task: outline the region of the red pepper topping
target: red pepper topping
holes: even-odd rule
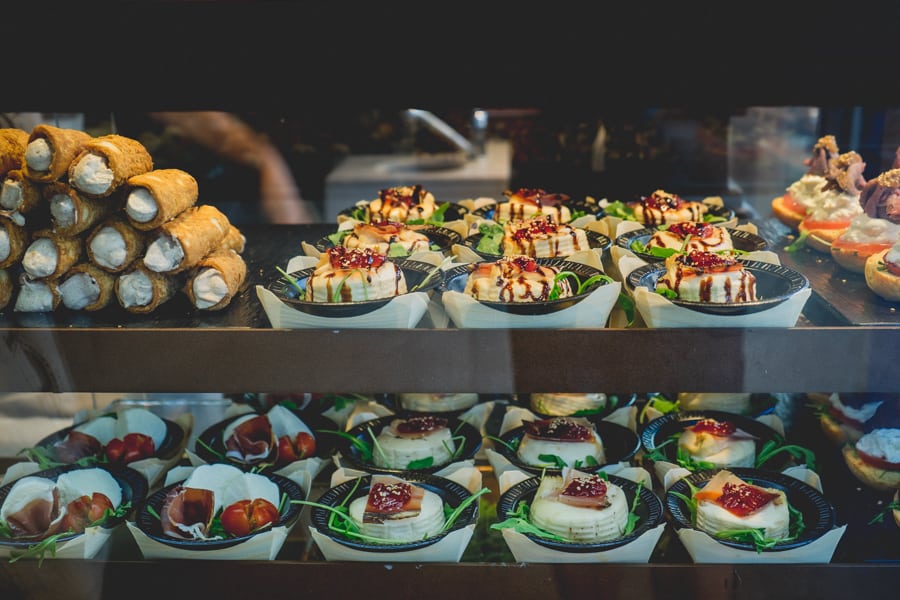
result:
[[[402,512],[412,496],[409,483],[377,483],[372,486],[369,495],[366,510],[370,512],[385,513]]]
[[[514,256],[503,260],[514,265],[520,269],[527,272],[535,272],[538,268],[537,262],[533,258],[525,256]]]
[[[756,511],[777,497],[778,494],[768,492],[757,487],[746,484],[742,484],[726,483],[723,487],[722,493],[715,502],[733,514],[741,517],[746,516]]]
[[[680,196],[659,190],[652,193],[649,197],[642,197],[641,200],[645,207],[657,209],[661,211],[672,210],[679,209],[685,202]]]
[[[684,255],[677,255],[675,259],[680,264],[702,270],[723,270],[731,266],[739,264],[738,260],[732,256],[728,255],[721,255],[717,253],[696,250]]]
[[[559,228],[557,224],[553,222],[552,218],[549,216],[543,219],[534,219],[517,226],[513,234],[513,238],[518,241],[525,239],[529,239],[537,235],[548,234],[555,234]]]
[[[736,431],[736,427],[733,423],[725,421],[718,421],[711,418],[707,418],[699,421],[690,428],[696,433],[708,433],[715,436],[722,437],[727,437],[731,435]]]
[[[715,232],[715,227],[707,223],[693,222],[681,222],[679,223],[674,223],[668,226],[668,231],[683,238],[689,235],[693,237],[706,238],[711,236]]]
[[[598,475],[590,475],[583,477],[579,477],[572,480],[561,493],[562,495],[576,497],[589,497],[591,498],[605,496],[607,492],[607,486],[604,480]]]
[[[396,430],[400,433],[408,434],[413,433],[427,433],[447,427],[448,421],[443,418],[430,415],[423,415],[425,416],[411,417],[396,424]]]
[[[381,266],[386,260],[386,256],[374,251],[371,248],[363,249],[356,248],[350,249],[340,246],[329,248],[329,259],[332,266],[335,269],[371,268],[375,269]]]

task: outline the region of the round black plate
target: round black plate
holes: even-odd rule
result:
[[[417,416],[430,415],[449,419],[458,417],[479,403],[485,401],[485,395],[479,393],[477,402],[474,405],[459,409],[442,411],[428,410],[416,410],[405,406],[399,394],[392,393],[382,395],[378,400],[399,416],[406,417],[413,417]]]
[[[609,283],[603,279],[591,285],[585,292],[569,297],[550,301],[538,302],[500,302],[478,301],[485,306],[506,313],[522,315],[534,315],[547,314],[568,308],[578,303],[600,286]],[[469,275],[478,263],[471,263],[451,268],[445,272],[441,291],[449,291],[464,292]],[[558,267],[562,271],[573,271],[582,282],[594,275],[603,274],[600,270],[581,263],[556,259],[540,259],[540,264],[548,266]]]
[[[438,251],[445,253],[449,251],[454,244],[458,244],[463,242],[463,237],[457,232],[449,228],[425,225],[416,230],[420,232],[429,238],[432,246],[437,246]],[[319,251],[325,252],[334,246],[333,242],[327,237],[322,237],[313,244]]]
[[[593,412],[583,412],[567,415],[552,415],[541,412],[532,406],[531,401],[531,393],[517,394],[517,399],[520,405],[529,410],[537,416],[541,418],[551,418],[557,416],[581,416],[590,417],[593,419],[601,419],[620,408],[634,405],[638,395],[635,393],[607,393],[607,404],[600,410]],[[614,402],[611,397],[615,397]]]
[[[586,553],[610,550],[626,545],[660,524],[664,518],[664,510],[662,502],[653,491],[630,480],[612,475],[606,475],[609,481],[623,489],[630,509],[633,504],[635,495],[639,493],[639,500],[633,511],[639,518],[633,531],[628,535],[609,541],[590,543],[580,543],[554,540],[530,533],[523,533],[529,539],[542,546],[558,551],[576,553]],[[500,522],[506,520],[520,502],[527,502],[529,506],[533,505],[533,500],[541,481],[541,477],[533,477],[515,484],[500,496],[497,505],[497,517]]]
[[[162,443],[154,454],[154,457],[164,460],[174,457],[176,453],[180,452],[182,443],[184,439],[184,430],[176,423],[167,419],[163,418],[162,419],[166,426],[166,435]],[[63,429],[48,435],[37,443],[38,447],[48,448],[59,442],[62,442],[73,429],[78,426],[83,425],[83,422]],[[108,417],[95,417],[98,418],[110,418]]]
[[[366,314],[387,304],[393,297],[353,302],[313,302],[302,299],[301,294],[294,286],[282,277],[271,282],[267,287],[271,291],[283,302],[290,307],[312,315],[327,317],[348,317]],[[434,266],[423,262],[406,259],[391,259],[403,272],[409,292],[428,292],[440,286],[443,280],[442,272]],[[290,274],[304,289],[309,275],[313,272],[314,266]]]
[[[713,205],[709,205],[708,209],[704,217],[714,217],[718,218],[715,224],[718,223],[731,221],[735,216],[735,211],[724,206]],[[631,219],[629,220],[637,221],[637,219]],[[626,206],[633,203],[626,203]]]
[[[632,459],[640,448],[640,440],[636,433],[626,427],[608,421],[592,418],[588,418],[594,425],[603,443],[606,461],[603,465],[591,466],[580,465],[577,470],[590,473],[602,471],[604,466]],[[520,426],[503,433],[500,437],[506,444],[496,444],[496,448],[507,460],[520,469],[538,475],[543,473],[554,474],[560,474],[563,469],[551,467],[545,467],[530,465],[523,462],[512,448],[517,448],[524,434],[524,427]]]
[[[150,538],[162,544],[181,549],[205,551],[230,548],[272,528],[268,528],[248,535],[214,540],[185,540],[169,537],[162,532],[160,519],[152,513],[151,508],[157,515],[162,513],[162,508],[168,493],[183,482],[178,482],[158,490],[149,496],[139,507],[135,517],[135,525]],[[300,486],[288,478],[273,474],[261,474],[276,483],[280,491],[279,497],[286,497],[285,504],[282,508],[281,519],[272,527],[283,526],[291,527],[300,516],[302,505],[291,503],[290,500],[305,500],[305,494]]]
[[[754,419],[731,413],[719,411],[686,411],[670,413],[649,422],[641,429],[640,434],[641,443],[644,449],[649,452],[659,449],[672,463],[676,463],[677,442],[665,444],[671,437],[694,425],[702,419],[710,418],[719,421],[727,421],[732,423],[738,428],[756,437],[756,455],[766,442],[773,441],[780,444],[784,442],[784,438],[772,428]],[[780,453],[776,455],[780,462],[790,457],[785,453]]]
[[[589,215],[595,215],[598,219],[604,216],[605,211],[598,203],[590,201],[586,199],[575,199],[571,198],[561,204],[569,208],[571,213],[576,213],[580,212]],[[485,219],[495,220],[496,210],[499,205],[509,201],[505,200],[502,202],[498,202],[487,204],[472,211],[472,214]]]
[[[746,412],[738,413],[734,413],[753,419],[765,415],[773,413],[779,400],[773,394],[765,393],[752,393],[750,396],[749,408]],[[678,393],[657,393],[649,395],[660,396],[668,401],[674,401],[678,398]],[[718,410],[732,414],[730,411],[722,411],[719,409],[711,408],[710,410]],[[706,409],[696,409],[699,410],[708,410]]]
[[[645,247],[649,240],[656,232],[658,228],[645,228],[624,233],[615,239],[615,246],[628,250],[638,257],[649,262],[665,261],[665,258],[631,248],[633,243],[638,242]],[[734,248],[739,251],[750,252],[765,250],[768,246],[768,242],[764,239],[747,231],[730,228],[725,228],[731,236]]]
[[[476,521],[478,517],[478,501],[473,501],[463,511],[450,529],[430,538],[404,543],[390,543],[378,544],[345,537],[329,528],[328,523],[331,512],[320,507],[312,506],[310,515],[311,523],[319,532],[344,546],[358,550],[388,553],[415,550],[429,546],[444,538],[448,533],[461,529]],[[425,473],[405,473],[402,478],[408,482],[415,484],[440,496],[446,506],[455,508],[471,495],[466,488],[449,479]],[[368,495],[372,476],[368,475],[360,478],[347,481],[327,490],[316,502],[328,506],[347,505],[356,498]]]
[[[260,463],[249,464],[225,457],[226,451],[222,434],[229,424],[245,415],[241,414],[224,420],[212,425],[198,435],[195,445],[195,451],[198,456],[208,463],[226,463],[245,471],[253,470],[266,472],[276,468],[271,466],[260,469]],[[322,458],[328,458],[333,454],[337,441],[337,435],[330,433],[322,433],[322,431],[332,431],[339,428],[335,423],[323,415],[293,411],[313,432],[316,440],[316,449],[315,456]]]
[[[462,449],[458,455],[451,462],[412,471],[405,469],[395,469],[376,466],[372,461],[364,460],[357,449],[350,440],[344,437],[339,438],[338,449],[350,467],[367,472],[391,474],[406,478],[411,473],[419,473],[430,474],[440,470],[453,462],[471,459],[476,455],[482,444],[482,435],[475,427],[464,421],[451,417],[448,421],[448,426],[453,436],[463,436]],[[382,429],[387,426],[394,420],[402,417],[398,415],[389,415],[361,423],[348,431],[349,435],[367,444],[372,445],[372,435],[377,436]]]
[[[587,230],[585,231],[588,242],[589,248],[605,251],[611,246],[612,242],[607,236],[594,231]],[[477,250],[477,247],[483,237],[482,233],[476,233],[465,238],[462,242],[464,246],[468,247],[479,255],[489,260],[495,260],[504,255],[500,254],[493,254]],[[539,262],[542,262],[553,259],[540,258],[534,259]],[[557,260],[563,257],[556,257]]]
[[[809,287],[809,280],[802,274],[786,267],[759,261],[742,261],[745,268],[756,277],[756,292],[758,300],[750,302],[732,303],[719,303],[688,301],[674,299],[670,300],[675,305],[708,314],[723,315],[739,315],[756,313],[776,306],[801,291]],[[640,267],[631,272],[628,277],[628,284],[633,288],[643,286],[655,292],[657,280],[667,271],[664,262],[655,262]]]
[[[765,487],[780,489],[785,492],[790,505],[801,513],[805,527],[798,539],[788,542],[776,544],[773,548],[761,550],[765,552],[782,551],[806,545],[819,538],[835,526],[836,514],[833,505],[815,488],[793,477],[777,472],[757,469],[739,468],[727,469],[746,482]],[[692,521],[690,512],[683,500],[677,497],[675,492],[690,498],[691,492],[688,483],[702,489],[720,469],[698,472],[677,481],[667,491],[665,501],[668,510],[675,522],[675,528],[680,529],[686,527],[696,529]],[[745,543],[711,537],[719,543],[733,548],[756,552],[755,546]]]
[[[122,503],[130,502],[135,507],[144,500],[148,492],[148,483],[145,477],[139,472],[128,467],[115,466],[107,464],[98,464],[90,467],[81,467],[77,465],[66,465],[29,474],[30,477],[42,477],[56,481],[59,475],[70,471],[81,470],[87,468],[97,468],[105,470],[110,473],[119,485],[122,492]],[[19,551],[24,550],[39,542],[35,540],[20,540],[5,538],[0,538],[0,546]],[[112,529],[124,521],[126,516],[108,518],[101,527],[105,529]],[[0,488],[0,507],[4,502],[17,480],[8,483]],[[70,534],[61,536],[57,541],[62,542],[70,540],[82,534]]]
[[[448,204],[444,214],[444,222],[455,221],[463,218],[463,216],[469,213],[468,209],[462,205],[451,202],[436,202],[436,209]],[[355,219],[354,215],[358,210],[363,209],[362,213],[368,204],[368,201],[363,201],[352,207],[347,208],[339,212],[338,215]],[[364,219],[356,219],[359,220],[366,220]]]

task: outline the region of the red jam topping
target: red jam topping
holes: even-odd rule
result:
[[[642,197],[641,200],[645,207],[656,209],[662,211],[678,209],[684,204],[684,200],[675,194],[660,191],[656,191],[648,197]]]
[[[367,504],[367,511],[382,513],[392,513],[402,511],[412,497],[410,486],[408,483],[376,483],[372,487],[369,493]]]
[[[722,437],[726,437],[732,435],[736,430],[735,425],[730,422],[724,421],[718,421],[714,419],[708,418],[699,421],[694,425],[690,429],[696,433],[708,433],[715,436]]]
[[[588,425],[583,424],[569,419],[561,418],[555,418],[523,423],[525,433],[538,438],[562,441],[590,441],[594,439],[592,428]]]
[[[724,270],[728,268],[739,264],[739,261],[731,255],[723,255],[716,253],[696,250],[684,255],[678,255],[675,260],[680,264],[700,270]]]
[[[429,415],[412,417],[400,422],[396,426],[396,430],[400,433],[408,434],[413,433],[425,433],[435,431],[447,427],[448,422],[446,419]]]
[[[329,249],[329,259],[333,269],[378,268],[386,261],[386,256],[376,252],[370,248],[364,249],[353,248],[353,249],[337,246]]]
[[[538,268],[537,262],[533,258],[524,256],[516,256],[505,259],[503,261],[511,264],[526,272],[535,272]]]
[[[758,510],[778,496],[778,494],[768,492],[757,487],[746,484],[742,484],[726,483],[723,487],[722,493],[715,502],[733,514],[740,517],[746,516]]]
[[[712,236],[716,228],[710,224],[699,222],[689,222],[674,223],[668,226],[667,231],[684,238],[689,235],[693,237],[706,238]]]
[[[379,196],[383,204],[402,204],[409,207],[421,203],[426,193],[422,186],[418,185],[416,186],[405,186],[383,189],[379,191]]]
[[[507,191],[505,193],[511,200],[514,195],[518,199],[539,206],[545,205],[549,206],[563,203],[570,199],[568,195],[560,193],[551,193],[539,188],[521,188],[514,192]]]
[[[513,233],[513,238],[518,241],[529,239],[537,235],[549,234],[553,234],[557,233],[559,227],[553,221],[550,216],[545,219],[534,219],[518,227]]]
[[[593,498],[605,496],[607,492],[607,486],[604,480],[598,475],[591,475],[584,477],[579,477],[572,480],[561,493],[561,495],[575,497],[588,497]]]

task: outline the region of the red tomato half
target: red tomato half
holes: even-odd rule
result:
[[[279,520],[280,516],[276,507],[270,502],[261,498],[251,500],[241,500],[230,505],[223,510],[221,517],[221,522],[224,530],[231,535],[239,537],[247,535]]]
[[[125,435],[123,439],[113,439],[107,445],[105,450],[109,462],[127,464],[139,460],[152,457],[155,452],[155,445],[153,441],[149,436],[139,433],[130,433]]]

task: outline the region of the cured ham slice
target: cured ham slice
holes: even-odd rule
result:
[[[593,464],[599,465],[605,463],[605,452],[603,443],[593,424],[585,418],[575,417],[556,417],[523,423],[523,435],[517,449],[517,456],[525,465],[554,467],[559,466],[554,457],[561,460],[569,467],[583,466]]]

